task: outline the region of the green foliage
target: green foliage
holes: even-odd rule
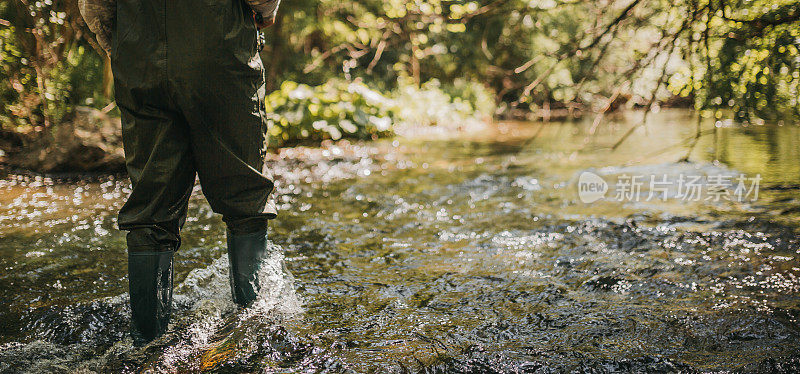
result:
[[[269,120],[269,131],[273,145],[307,140],[340,139],[344,137],[364,139],[374,138],[391,134],[392,119],[395,107],[392,101],[361,83],[350,83],[333,79],[326,84],[314,87],[289,81],[284,81],[280,88],[269,95],[266,100],[267,111]]]
[[[800,22],[800,2],[780,0],[756,0],[746,1],[701,2],[688,9],[697,21],[684,27],[678,45],[685,50],[681,56],[684,63],[669,79],[669,90],[679,96],[694,98],[695,107],[718,118],[722,117],[725,109],[731,109],[737,119],[746,122],[797,120],[800,116],[800,105],[797,100],[800,87],[800,32],[797,27]]]
[[[12,0],[14,1],[0,3],[0,20],[9,23],[8,27],[0,28],[0,95],[0,125],[22,132],[36,132],[43,133],[51,127],[60,123],[73,114],[77,105],[105,105],[110,101],[103,92],[103,58],[92,49],[88,40],[78,37],[81,31],[73,15],[77,13],[73,2]]]
[[[384,95],[359,82],[348,82],[340,80],[331,80],[324,84],[314,87],[287,80],[266,98],[271,146],[328,139],[337,140],[342,138],[371,139],[391,135],[398,131],[411,131],[424,127],[436,126],[446,128],[462,127],[480,124],[491,115],[494,109],[491,95],[479,85],[462,82],[444,90],[438,81],[430,81],[419,87],[409,84],[402,84],[389,95]]]
[[[719,8],[709,20],[713,34],[709,36],[712,49],[699,51],[696,55],[706,59],[710,70],[703,72],[707,83],[698,90],[702,93],[698,106],[705,109],[732,108],[738,120],[747,121],[795,119],[800,118],[800,47],[800,1],[765,1],[761,0],[737,4],[726,4],[725,8]]]
[[[418,132],[421,128],[435,126],[447,130],[478,128],[493,115],[495,107],[490,93],[479,84],[459,80],[453,85],[444,86],[437,80],[431,80],[419,86],[407,83],[399,86],[393,93],[395,108],[395,119],[399,131],[408,132]]]
[[[496,94],[496,102],[506,109],[535,109],[545,104],[551,107],[575,107],[588,111],[603,110],[611,100],[642,106],[670,99],[674,95],[687,97],[698,108],[721,116],[721,109],[733,108],[741,120],[798,118],[797,85],[800,2],[796,0],[610,0],[588,1],[554,0],[505,0],[401,1],[361,0],[344,2],[332,0],[300,0],[288,3],[278,28],[271,30],[272,47],[264,56],[272,60],[270,79],[275,83],[287,78],[317,84],[343,73],[346,79],[360,78],[383,90],[394,88],[397,81],[408,79],[418,84],[435,78],[449,85],[457,79],[480,82]]]
[[[279,111],[295,99],[277,105],[278,98],[301,87],[287,88],[282,82],[303,82],[320,103],[306,103],[328,108],[315,121],[274,119],[284,140],[344,136],[370,138],[384,131],[364,125],[352,133],[347,121],[341,126],[333,122],[345,120],[360,126],[364,116],[357,110],[338,109],[345,100],[366,100],[364,95],[347,91],[341,82],[325,83],[332,79],[363,83],[383,93],[394,92],[392,100],[402,100],[403,91],[424,90],[427,101],[408,101],[404,108],[441,102],[422,82],[440,81],[438,89],[451,98],[462,98],[475,113],[493,113],[495,105],[506,112],[566,107],[587,112],[608,110],[626,102],[630,106],[657,105],[678,95],[700,110],[719,116],[729,108],[743,121],[796,120],[800,117],[800,0],[597,0],[293,0],[284,2],[276,24],[265,30],[268,42],[262,55],[267,67],[268,90],[278,92],[269,99]],[[3,127],[23,131],[46,129],[68,119],[76,105],[104,106],[111,101],[110,76],[103,68],[107,61],[95,52],[99,50],[79,16],[74,1],[47,1],[13,0],[0,3],[0,120]],[[383,105],[352,104],[372,117],[396,115]]]

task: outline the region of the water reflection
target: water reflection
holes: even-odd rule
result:
[[[117,179],[64,184],[38,180],[5,180],[0,187],[0,220],[4,228],[0,242],[2,342],[0,370],[45,371],[60,367],[104,372],[146,368],[171,371],[320,371],[324,372],[411,371],[679,371],[732,369],[789,372],[798,366],[800,302],[800,245],[797,238],[797,188],[800,184],[798,128],[761,126],[743,128],[710,121],[700,124],[704,134],[690,150],[697,123],[684,111],[666,111],[654,116],[614,153],[606,150],[641,117],[639,113],[607,120],[592,132],[592,123],[502,123],[488,133],[455,140],[416,140],[300,151],[274,165],[280,179],[282,215],[272,228],[274,245],[286,251],[286,265],[296,278],[296,287],[275,260],[269,278],[275,283],[261,308],[239,312],[229,301],[222,224],[199,195],[194,198],[177,265],[176,320],[168,337],[139,352],[123,339],[127,325],[123,236],[113,228],[114,214],[127,190]],[[601,201],[587,205],[579,200],[574,180],[587,169],[608,177],[626,173],[735,173],[763,175],[762,193],[755,203],[688,201],[672,198],[659,202]],[[689,152],[689,162],[677,162]]]

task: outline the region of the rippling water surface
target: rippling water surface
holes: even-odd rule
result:
[[[800,245],[797,234],[800,211],[800,129],[792,126],[742,126],[704,121],[701,136],[693,147],[696,121],[683,111],[660,112],[615,152],[607,150],[642,114],[609,119],[593,130],[591,120],[574,123],[501,123],[486,133],[446,140],[410,139],[359,145],[340,144],[317,149],[287,150],[272,163],[279,180],[281,215],[271,226],[274,254],[262,275],[269,286],[255,308],[238,311],[230,302],[223,224],[196,190],[176,264],[175,312],[169,335],[140,350],[132,347],[128,338],[125,237],[114,228],[115,215],[128,191],[126,179],[107,177],[68,181],[11,175],[0,183],[0,372],[134,372],[143,369],[186,372],[550,372],[573,371],[606,372],[720,371],[794,372],[800,369]],[[758,200],[682,199],[674,186],[684,175],[761,177]],[[619,187],[612,182],[605,199],[589,204],[580,201],[577,186],[581,173],[589,171],[610,182],[633,175],[656,176],[674,187],[648,198],[652,189],[645,183],[637,199],[613,199]]]

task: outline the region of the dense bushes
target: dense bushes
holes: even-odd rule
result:
[[[451,129],[481,126],[492,113],[494,108],[491,94],[480,85],[463,82],[444,88],[436,81],[427,82],[420,87],[410,84],[401,84],[397,89],[385,94],[380,93],[361,82],[348,82],[340,80],[332,80],[322,85],[314,87],[290,81],[283,82],[281,86],[267,97],[266,102],[272,146],[327,139],[337,140],[341,138],[372,139],[400,132],[410,132],[434,126],[441,129]]]
[[[395,109],[392,100],[360,83],[349,83],[341,81],[332,81],[320,86],[314,87],[286,80],[279,89],[271,93],[266,100],[267,111],[270,124],[269,130],[273,144],[311,140],[331,139],[337,140],[343,137],[366,139],[390,134]]]
[[[81,104],[101,108],[113,100],[110,96],[110,76],[105,66],[106,60],[92,48],[93,39],[87,38],[81,26],[82,22],[77,14],[76,1],[35,1],[14,0],[0,2],[0,125],[4,130],[20,133],[37,133],[44,136],[49,128],[70,120],[75,116],[75,108]]]

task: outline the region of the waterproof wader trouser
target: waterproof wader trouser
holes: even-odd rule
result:
[[[270,199],[274,181],[264,165],[266,134],[264,106],[264,70],[259,54],[261,40],[251,11],[242,0],[117,0],[116,24],[113,31],[111,56],[117,104],[122,114],[123,141],[127,168],[132,184],[132,193],[119,214],[119,228],[128,231],[129,269],[131,291],[132,329],[148,340],[162,333],[169,315],[172,281],[172,254],[180,245],[179,232],[186,218],[188,201],[197,175],[212,209],[223,216],[230,236],[266,237],[267,220],[275,217],[276,211]]]

